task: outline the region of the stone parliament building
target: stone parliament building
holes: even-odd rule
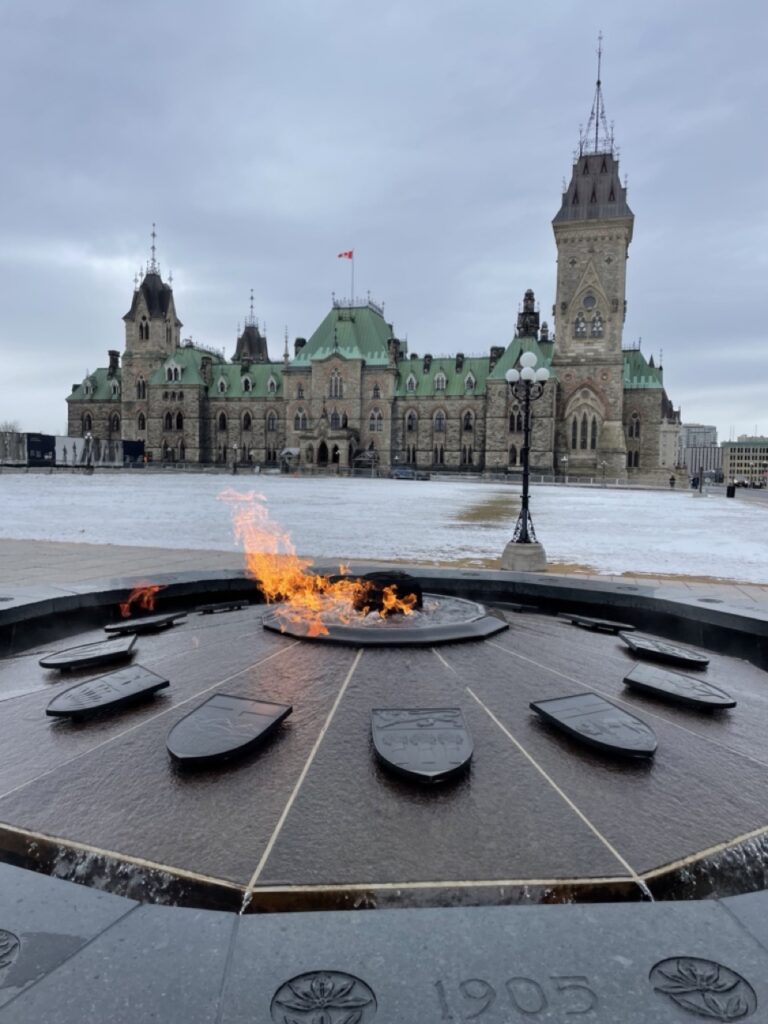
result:
[[[125,316],[125,351],[109,350],[109,363],[73,387],[67,399],[69,436],[143,443],[147,460],[195,463],[249,463],[309,472],[345,472],[358,467],[385,473],[399,465],[432,472],[446,471],[493,475],[520,471],[524,418],[504,376],[530,350],[551,373],[542,397],[532,405],[530,465],[533,473],[666,482],[675,466],[680,417],[665,392],[662,367],[621,343],[626,309],[626,264],[635,221],[621,182],[612,133],[607,130],[599,76],[592,111],[573,163],[571,178],[552,223],[557,250],[557,279],[553,314],[556,336],[540,318],[532,290],[526,291],[511,342],[490,346],[485,355],[417,356],[398,338],[380,306],[371,301],[337,301],[308,340],[296,338],[291,355],[286,336],[282,358],[272,360],[252,308],[230,360],[216,350],[183,340],[171,285],[162,279],[154,251]]]

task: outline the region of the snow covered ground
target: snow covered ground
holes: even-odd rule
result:
[[[431,481],[427,482],[275,476],[144,473],[136,472],[90,475],[0,473],[0,537],[179,548],[234,550],[230,506],[216,498],[226,488],[258,492],[266,498],[270,516],[290,533],[297,551],[321,560],[368,559],[490,566],[509,539],[519,505],[519,488],[500,484]],[[549,561],[574,564],[602,573],[636,572],[703,576],[768,583],[768,502],[748,502],[717,496],[697,500],[685,491],[638,491],[540,486],[532,489],[532,512],[538,537],[545,547]]]

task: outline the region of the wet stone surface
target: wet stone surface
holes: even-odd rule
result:
[[[267,911],[359,906],[413,906],[548,900],[640,899],[639,879],[657,886],[672,864],[702,861],[712,848],[766,828],[768,697],[765,673],[744,662],[715,655],[696,680],[723,682],[738,705],[715,715],[671,704],[623,685],[636,662],[620,637],[572,628],[564,618],[509,612],[510,629],[491,638],[437,648],[317,646],[262,629],[263,607],[247,606],[221,615],[191,616],[162,632],[136,638],[136,661],[170,682],[152,701],[82,722],[55,721],[44,714],[48,703],[74,684],[96,680],[100,671],[77,671],[63,678],[37,664],[46,651],[95,641],[96,629],[0,663],[0,857],[146,899]],[[458,709],[474,746],[471,762],[457,778],[428,785],[392,773],[377,759],[371,727],[373,709]],[[167,755],[167,734],[193,709],[220,695],[293,707],[293,712],[266,742],[232,763],[184,773]],[[646,723],[659,740],[655,758],[626,762],[585,746],[540,721],[529,704],[556,700],[588,690]]]

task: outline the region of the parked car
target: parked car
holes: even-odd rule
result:
[[[390,471],[389,476],[392,479],[400,479],[424,481],[430,480],[430,473],[425,471],[421,471],[408,466],[397,466]]]

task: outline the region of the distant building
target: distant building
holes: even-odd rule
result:
[[[154,250],[144,278],[136,287],[126,316],[124,354],[110,349],[108,366],[88,375],[67,397],[69,434],[144,443],[148,459],[200,463],[245,462],[339,472],[374,466],[385,472],[398,465],[471,474],[520,472],[523,441],[523,410],[512,395],[504,375],[528,350],[552,373],[543,395],[532,407],[530,466],[535,473],[587,478],[618,477],[665,483],[678,458],[680,416],[665,392],[662,368],[636,348],[623,348],[623,328],[626,312],[626,263],[634,225],[612,135],[608,130],[599,79],[592,109],[553,226],[557,251],[557,282],[553,312],[557,337],[541,322],[533,291],[526,290],[512,339],[496,345],[475,338],[473,347],[486,354],[417,355],[397,336],[382,307],[369,299],[336,301],[308,341],[298,338],[289,354],[287,337],[282,359],[270,360],[266,338],[251,310],[230,361],[219,351],[183,340],[172,289],[161,277]]]
[[[679,433],[677,459],[679,465],[684,466],[690,475],[697,476],[703,470],[708,477],[722,478],[722,451],[717,442],[717,430],[715,426],[692,423],[690,424],[681,424]]]
[[[722,443],[723,463],[723,475],[726,481],[744,483],[757,486],[768,486],[768,437],[740,435],[737,440]]]

